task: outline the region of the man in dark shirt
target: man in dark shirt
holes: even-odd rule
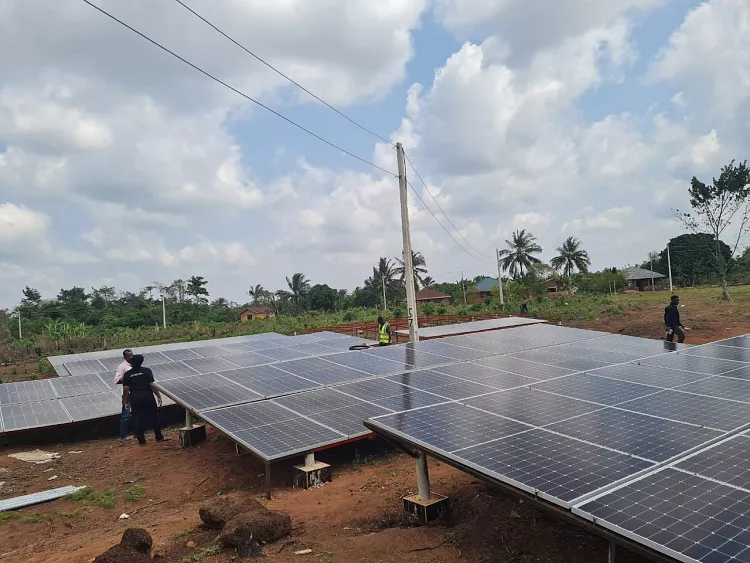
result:
[[[142,366],[144,359],[142,355],[134,355],[130,361],[131,369],[124,374],[123,381],[123,397],[125,406],[132,414],[137,439],[140,446],[145,446],[145,431],[148,427],[154,430],[155,438],[157,442],[166,440],[162,434],[158,413],[158,408],[162,406],[162,398],[160,392],[152,386],[154,379],[151,369]]]
[[[673,342],[675,333],[678,337],[678,343],[683,343],[685,340],[685,333],[680,321],[680,316],[678,308],[679,304],[679,298],[676,294],[671,297],[670,304],[665,308],[664,315],[664,321],[667,331],[666,341]]]

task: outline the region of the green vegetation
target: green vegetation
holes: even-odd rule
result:
[[[23,518],[24,522],[29,523],[41,523],[49,520],[49,516],[36,513],[30,513]]]
[[[144,487],[136,485],[127,490],[125,494],[125,500],[131,502],[137,502],[141,497],[144,491]]]
[[[3,511],[1,512],[0,513],[0,523],[4,523],[9,521],[15,518],[16,515],[12,512],[7,511]]]
[[[199,562],[209,556],[218,555],[221,551],[221,545],[217,544],[206,548],[203,548],[194,554],[183,558],[182,561],[186,563],[193,562]]]
[[[78,508],[69,512],[65,512],[59,509],[55,509],[55,514],[60,517],[64,519],[73,519],[84,518],[88,513],[87,509],[82,508]]]
[[[81,502],[85,505],[91,504],[95,504],[104,508],[112,508],[116,505],[117,499],[117,493],[115,489],[110,489],[105,492],[98,492],[91,488],[87,487],[69,495],[66,498],[71,501],[76,502]]]

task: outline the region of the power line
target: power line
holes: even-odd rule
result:
[[[460,231],[449,217],[438,201],[432,193],[424,180],[416,169],[406,153],[404,151],[404,155],[408,163],[419,179],[427,192],[450,224],[459,235],[474,252],[483,257],[488,259],[490,258],[476,249]]]
[[[423,199],[418,192],[407,179],[407,183],[424,207],[436,221],[441,227],[451,238],[459,248],[460,248],[468,255],[472,258],[476,260],[481,262],[481,260],[474,255],[469,252],[453,235],[437,217],[427,205]]]
[[[232,37],[223,31],[210,21],[185,4],[182,0],[174,0],[179,4],[194,15],[237,46],[266,66],[336,113],[354,125],[362,130],[394,147],[394,143],[357,122],[324,100],[272,65],[255,53],[247,48]]]
[[[375,164],[331,142],[262,103],[206,71],[144,34],[88,0],[81,0],[85,3],[98,11],[172,56],[220,84],[259,106],[329,146],[338,150],[351,157],[387,174],[398,177],[398,175]]]

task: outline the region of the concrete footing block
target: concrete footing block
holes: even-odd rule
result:
[[[428,523],[441,517],[449,510],[449,501],[448,497],[433,493],[432,492],[430,500],[419,499],[419,495],[411,495],[403,498],[404,508],[405,511],[416,516],[422,523]]]
[[[180,444],[180,448],[190,448],[198,445],[206,440],[206,429],[205,425],[196,425],[191,428],[183,428],[179,430]]]
[[[330,465],[322,462],[316,462],[311,465],[300,465],[294,466],[294,487],[307,489],[316,487],[328,482],[332,482],[332,473]]]

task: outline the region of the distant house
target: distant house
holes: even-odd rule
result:
[[[652,279],[654,284],[659,280],[663,279],[667,277],[660,273],[638,267],[630,267],[623,270],[622,272],[625,277],[627,285],[627,288],[642,291],[647,288],[650,288],[652,284]]]
[[[417,292],[416,297],[417,303],[447,303],[451,301],[451,296],[437,291],[429,288],[424,288]]]
[[[554,278],[545,282],[545,288],[548,293],[557,293],[561,292],[565,290],[565,283],[563,280]]]
[[[240,319],[242,322],[246,322],[250,320],[262,319],[267,318],[273,318],[274,314],[270,308],[266,306],[259,306],[255,307],[251,307],[247,308],[240,312]]]
[[[497,278],[486,277],[475,284],[475,292],[481,300],[492,295],[493,288],[498,289],[498,282]]]

